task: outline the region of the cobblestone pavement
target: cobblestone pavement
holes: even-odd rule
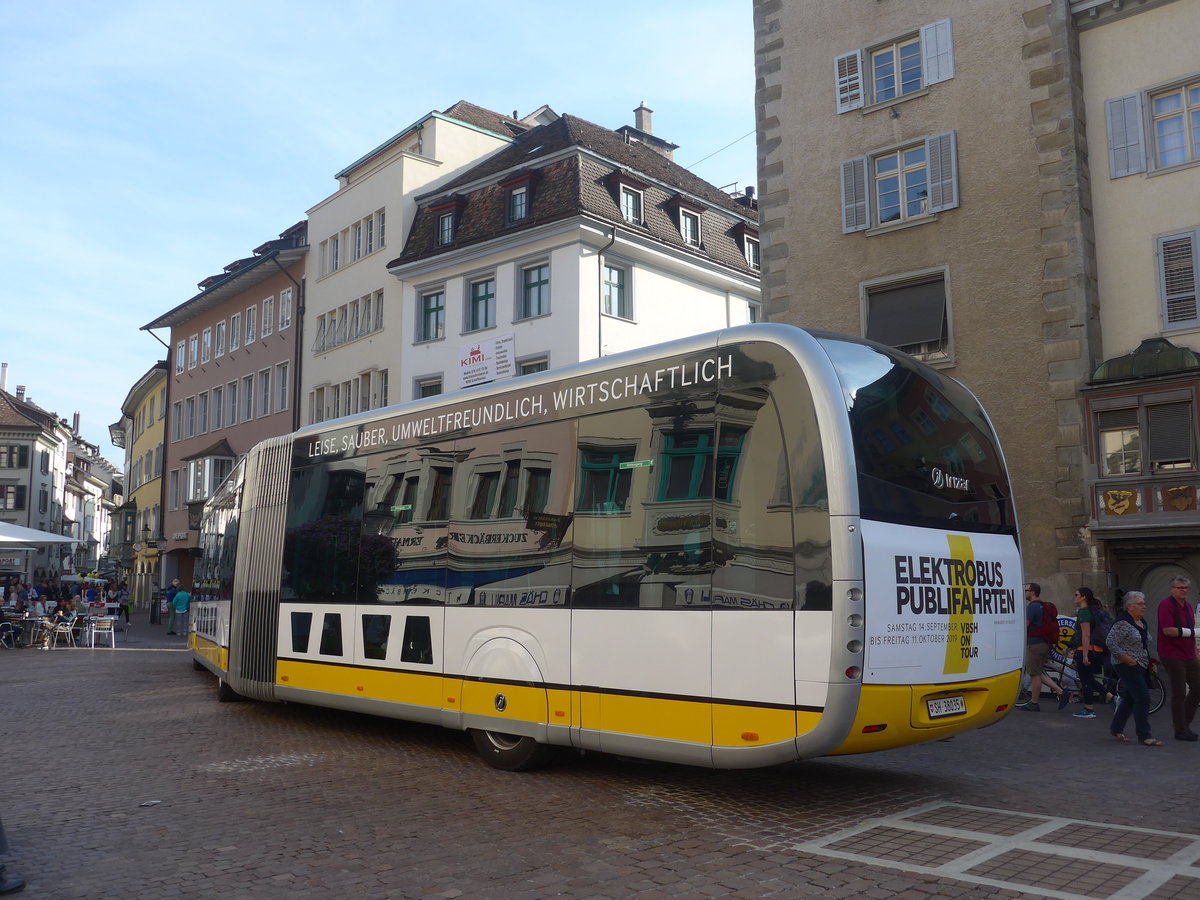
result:
[[[0,812],[10,841],[9,872],[28,879],[25,897],[238,897],[331,896],[418,898],[830,897],[913,898],[1048,897],[1200,897],[1200,792],[1195,788],[1200,746],[1168,740],[1156,750],[1108,738],[1106,717],[1079,721],[1045,703],[1041,713],[1015,713],[993,728],[937,743],[865,757],[820,760],[765,770],[719,772],[591,755],[530,774],[499,773],[478,760],[464,734],[323,709],[256,702],[218,704],[212,675],[193,670],[181,640],[138,623],[115,650],[0,651],[0,699],[4,781]],[[1153,717],[1163,739],[1171,737],[1166,711]]]

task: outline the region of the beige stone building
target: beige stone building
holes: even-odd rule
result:
[[[1104,447],[1125,449],[1121,484],[1143,478],[1143,504],[1195,477],[1195,402],[1174,372],[1172,467],[1137,453],[1147,426],[1146,403],[1103,390],[1106,360],[1129,353],[1147,338],[1169,338],[1176,346],[1196,346],[1194,286],[1190,320],[1166,323],[1157,248],[1164,236],[1187,236],[1193,262],[1197,227],[1195,150],[1200,134],[1200,107],[1185,106],[1181,116],[1192,116],[1185,158],[1118,179],[1109,176],[1106,100],[1136,93],[1140,112],[1128,110],[1119,144],[1127,148],[1135,125],[1151,142],[1157,122],[1149,110],[1160,89],[1189,97],[1198,57],[1188,51],[1188,22],[1197,22],[1198,0],[1129,3],[1006,0],[967,5],[943,0],[836,5],[809,0],[755,0],[763,291],[767,318],[858,334],[908,350],[970,386],[982,399],[1000,432],[1017,488],[1026,577],[1043,583],[1064,605],[1080,582],[1103,593],[1143,586],[1148,567],[1124,565],[1131,533],[1195,535],[1195,504],[1176,515],[1146,509],[1146,523],[1125,519],[1121,545],[1104,513]],[[1179,540],[1158,541],[1159,562],[1187,569]],[[1116,429],[1132,408],[1142,430]],[[1102,410],[1126,409],[1097,422]]]

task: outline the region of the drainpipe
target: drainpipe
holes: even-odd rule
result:
[[[598,315],[597,338],[598,343],[597,347],[598,351],[597,360],[603,357],[602,341],[602,324],[604,319],[603,304],[603,293],[604,283],[603,279],[604,253],[614,245],[617,234],[617,226],[615,222],[611,227],[611,237],[607,244],[597,252],[598,266],[598,304],[597,309]]]

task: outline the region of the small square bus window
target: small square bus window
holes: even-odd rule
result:
[[[293,652],[302,653],[307,652],[309,641],[313,614],[309,612],[291,612],[291,625],[292,647]]]
[[[401,658],[401,662],[431,664],[433,659],[431,633],[429,617],[411,615],[406,618]]]
[[[364,654],[366,658],[371,659],[382,660],[386,658],[388,641],[390,631],[391,617],[387,615],[364,615],[362,621]]]
[[[339,656],[343,655],[343,649],[341,621],[341,615],[337,613],[327,613],[324,615],[319,653],[323,655]]]

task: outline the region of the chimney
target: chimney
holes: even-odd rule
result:
[[[7,392],[8,363],[0,363],[0,391]]]
[[[76,411],[73,416],[72,432],[77,436],[80,432],[80,412]]]
[[[26,387],[25,385],[16,385],[16,398],[21,401],[24,401],[25,397]]]
[[[642,100],[639,107],[634,110],[635,120],[635,126],[638,130],[652,135],[652,118],[653,111],[646,106]]]

